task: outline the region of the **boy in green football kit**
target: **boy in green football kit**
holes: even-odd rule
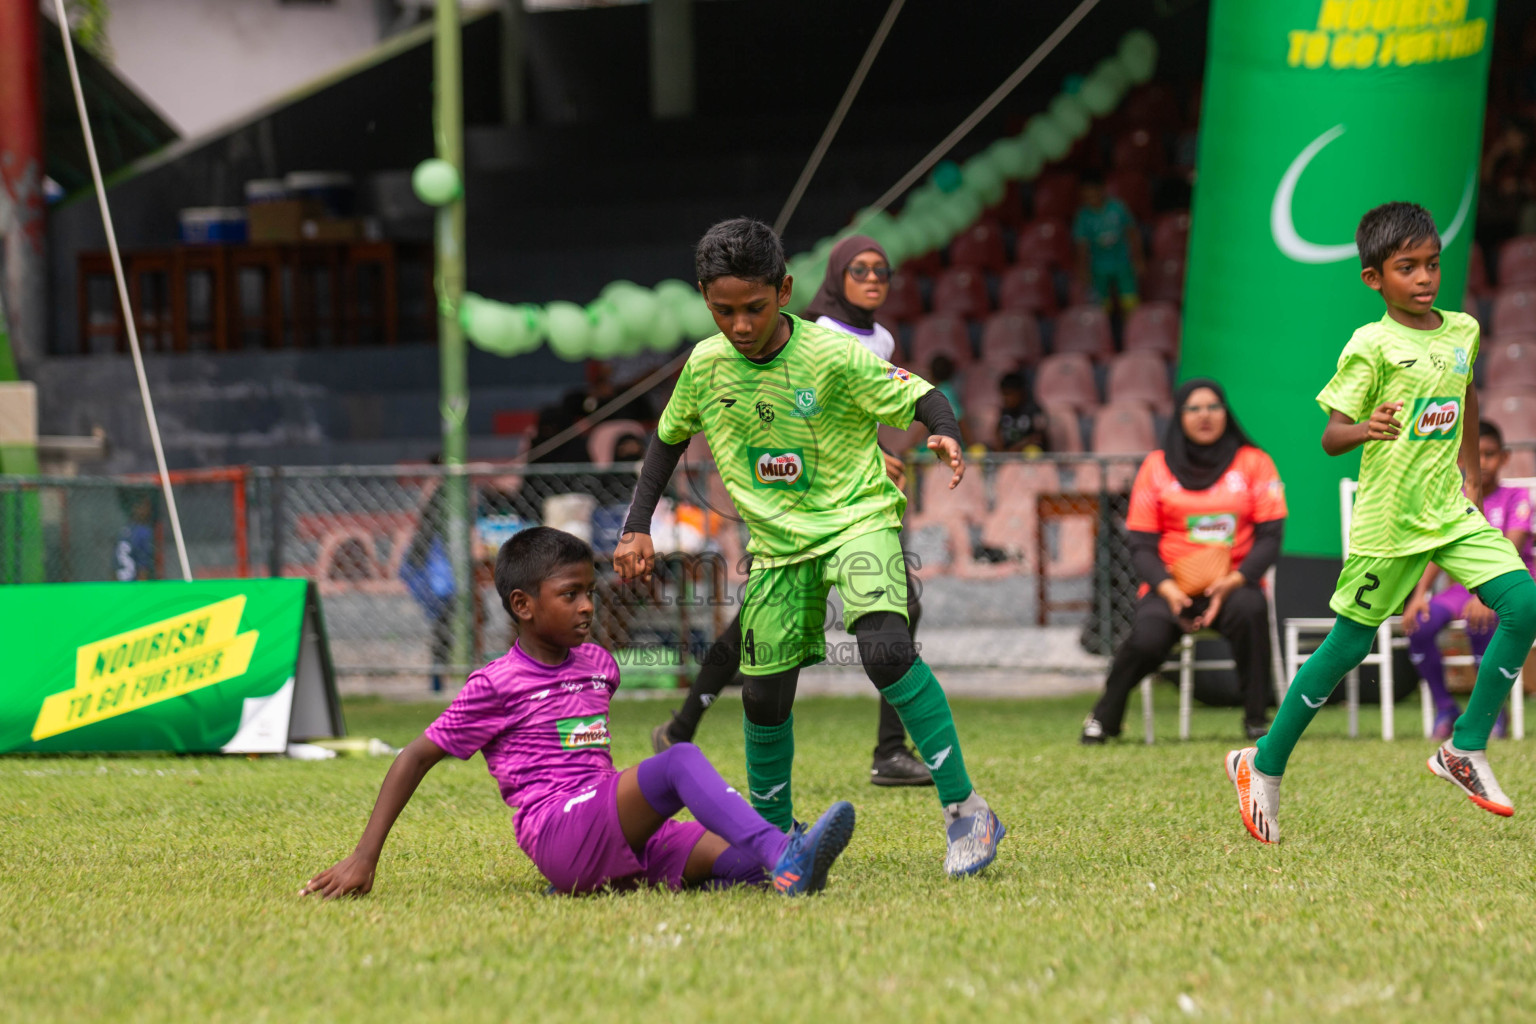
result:
[[[751,564],[741,608],[744,727],[750,800],[764,817],[787,831],[794,827],[791,776],[794,751],[792,706],[799,669],[825,657],[824,623],[829,589],[837,587],[866,673],[897,711],[934,778],[946,820],[946,870],[952,877],[977,873],[990,864],[1005,830],[967,775],[953,719],[941,685],[917,653],[907,622],[907,565],[897,537],[906,498],[887,476],[875,433],[880,422],[904,429],[916,418],[929,427],[931,447],[953,468],[952,488],[965,473],[954,411],[932,385],[876,356],[846,334],[782,313],[792,288],[780,242],[768,226],[745,218],[716,224],[699,243],[695,259],[699,286],[721,333],[698,343],[684,367],[649,447],[614,561],[621,578],[648,578],[655,561],[648,530],[656,502],[693,434],[704,431],[722,481],[750,531]]]
[[[1356,232],[1364,282],[1385,299],[1386,316],[1357,330],[1340,355],[1336,373],[1316,399],[1330,417],[1321,442],[1331,456],[1364,446],[1346,559],[1330,606],[1338,617],[1329,635],[1298,672],[1267,735],[1254,747],[1228,752],[1224,765],[1237,793],[1244,827],[1260,842],[1278,842],[1278,801],[1281,776],[1297,740],[1343,676],[1370,654],[1379,625],[1401,608],[1431,560],[1495,611],[1500,622],[1485,653],[1468,706],[1455,725],[1453,735],[1428,761],[1430,771],[1461,788],[1475,804],[1495,814],[1510,816],[1514,808],[1488,767],[1485,751],[1495,719],[1536,638],[1536,585],[1512,545],[1479,511],[1482,500],[1477,430],[1478,409],[1472,374],[1479,343],[1478,325],[1469,315],[1433,307],[1440,282],[1440,239],[1430,214],[1420,206],[1394,201],[1367,212]]]

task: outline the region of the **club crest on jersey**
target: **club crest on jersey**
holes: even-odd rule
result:
[[[1449,440],[1454,439],[1461,414],[1461,400],[1454,397],[1428,397],[1414,400],[1407,431],[1406,441]]]
[[[561,719],[556,721],[556,728],[561,740],[562,748],[568,750],[610,746],[610,735],[605,714],[596,716]]]
[[[1460,374],[1467,374],[1469,370],[1466,348],[1456,347],[1453,351],[1455,360],[1454,371]]]
[[[773,489],[803,491],[808,489],[809,483],[802,448],[774,449],[749,447],[748,452],[753,474],[753,485],[755,489]]]
[[[800,418],[813,418],[821,413],[821,407],[817,404],[815,388],[794,388],[794,406],[791,412],[793,416]]]
[[[1217,514],[1199,514],[1187,516],[1186,522],[1188,539],[1192,542],[1206,544],[1221,544],[1230,543],[1235,535],[1237,524],[1236,514],[1230,513],[1219,513]]]

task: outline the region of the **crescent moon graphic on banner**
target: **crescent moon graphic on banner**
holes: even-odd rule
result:
[[[1321,134],[1303,149],[1290,164],[1280,182],[1273,199],[1270,218],[1272,235],[1278,248],[1289,258],[1300,263],[1325,264],[1357,257],[1357,247],[1353,242],[1337,244],[1318,244],[1302,238],[1294,225],[1292,207],[1296,187],[1307,166],[1321,150],[1345,132],[1345,125],[1339,124]],[[1456,213],[1450,225],[1442,233],[1442,247],[1449,247],[1464,225],[1469,214],[1476,184],[1476,163],[1470,172]]]

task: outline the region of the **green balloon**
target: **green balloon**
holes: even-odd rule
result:
[[[671,309],[659,303],[652,319],[650,335],[647,339],[647,344],[653,351],[668,352],[678,347],[682,332],[678,319]]]
[[[441,206],[453,202],[462,195],[462,183],[459,173],[452,163],[438,158],[430,158],[418,164],[412,174],[412,184],[414,192],[423,203],[433,206]]]
[[[610,299],[618,309],[627,339],[632,343],[645,344],[651,336],[654,319],[661,304],[654,292],[626,282],[627,287],[605,289],[604,297]]]
[[[678,279],[670,279],[657,284],[655,289],[659,301],[670,310],[682,331],[691,340],[698,340],[716,333],[718,329],[698,289]]]
[[[1104,78],[1117,92],[1117,102],[1131,84],[1131,79],[1124,66],[1116,57],[1109,57],[1100,61],[1093,70],[1092,75]]]
[[[1071,139],[1049,118],[1042,115],[1035,115],[1027,124],[1025,130],[1026,137],[1031,138],[1038,147],[1045,158],[1050,161],[1059,160],[1070,152],[1072,145]]]
[[[908,253],[908,258],[924,255],[938,247],[943,242],[944,230],[938,219],[936,211],[921,211],[903,215],[900,222],[912,242],[912,247]]]
[[[1143,84],[1152,78],[1156,67],[1158,51],[1156,40],[1151,34],[1143,30],[1135,30],[1123,36],[1117,52],[1120,61],[1133,84]]]
[[[1110,81],[1098,75],[1090,75],[1085,81],[1078,95],[1085,107],[1096,116],[1104,116],[1112,112],[1118,104],[1119,94]]]
[[[1032,180],[1040,174],[1045,162],[1045,158],[1036,141],[1027,137],[1017,137],[1015,141],[1016,151],[1021,162],[1022,167],[1020,176],[1021,180]]]
[[[899,266],[901,262],[914,253],[913,247],[914,243],[908,230],[903,224],[893,219],[889,226],[885,228],[883,236],[879,239],[893,268]]]
[[[523,307],[482,299],[472,313],[477,336],[473,338],[480,347],[504,357],[511,357],[531,350],[539,344],[539,340],[531,328],[527,312]]]
[[[966,187],[976,194],[984,206],[990,206],[1000,201],[1006,190],[1006,184],[1003,172],[999,169],[995,160],[986,152],[966,162],[963,166]]]
[[[592,338],[592,326],[583,307],[570,302],[556,301],[545,305],[545,312],[549,347],[556,355],[567,361],[576,361],[587,357],[591,348]]]
[[[475,293],[466,291],[461,296],[458,312],[458,321],[462,331],[473,340],[476,333],[477,314],[483,313],[485,299]]]
[[[939,245],[945,245],[957,235],[970,226],[979,216],[983,208],[982,198],[971,188],[962,188],[951,194],[947,204],[938,210],[936,216],[943,230]]]
[[[616,306],[608,300],[599,298],[585,308],[591,328],[590,352],[593,358],[610,359],[620,354],[625,342],[623,324]]]
[[[850,234],[864,234],[877,239],[883,241],[883,232],[890,228],[894,223],[894,219],[887,211],[872,211],[866,208],[856,213],[850,224]]]
[[[1070,138],[1075,141],[1085,135],[1091,126],[1092,113],[1077,96],[1062,93],[1053,99],[1048,108],[1047,112],[1053,122]]]
[[[939,162],[934,168],[930,177],[930,181],[940,192],[951,193],[960,188],[963,181],[963,175],[959,167],[954,161],[945,159]]]

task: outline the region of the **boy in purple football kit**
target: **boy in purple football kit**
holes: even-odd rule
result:
[[[481,751],[506,803],[516,808],[515,840],[558,892],[579,893],[612,887],[762,884],[769,881],[786,896],[821,890],[828,869],[851,838],[856,815],[848,802],[836,802],[812,827],[785,834],[757,814],[692,744],[678,744],[632,768],[616,772],[609,751],[608,710],[620,673],[610,653],[588,640],[593,612],[594,556],[584,541],[558,530],[540,527],[523,531],[505,543],[498,554],[494,578],[501,601],[516,625],[517,639],[508,654],[473,673],[449,707],[395,758],[355,852],[307,882],[301,893],[329,897],[370,892],[378,859],[389,830],[428,770],[448,754],[464,760]],[[670,819],[685,807],[698,820],[689,824]]]
[[[1429,688],[1437,709],[1433,733],[1435,739],[1449,739],[1461,709],[1446,688],[1443,664],[1436,635],[1454,619],[1464,619],[1474,662],[1479,665],[1498,624],[1498,616],[1484,603],[1456,581],[1437,595],[1429,596],[1441,570],[1432,562],[1406,605],[1403,615],[1404,630],[1408,635],[1412,661]],[[1479,460],[1485,496],[1482,509],[1487,521],[1511,541],[1529,571],[1533,568],[1531,495],[1528,488],[1501,486],[1500,475],[1510,456],[1496,424],[1483,420],[1479,427]],[[1501,714],[1493,734],[1503,736],[1505,715]]]

